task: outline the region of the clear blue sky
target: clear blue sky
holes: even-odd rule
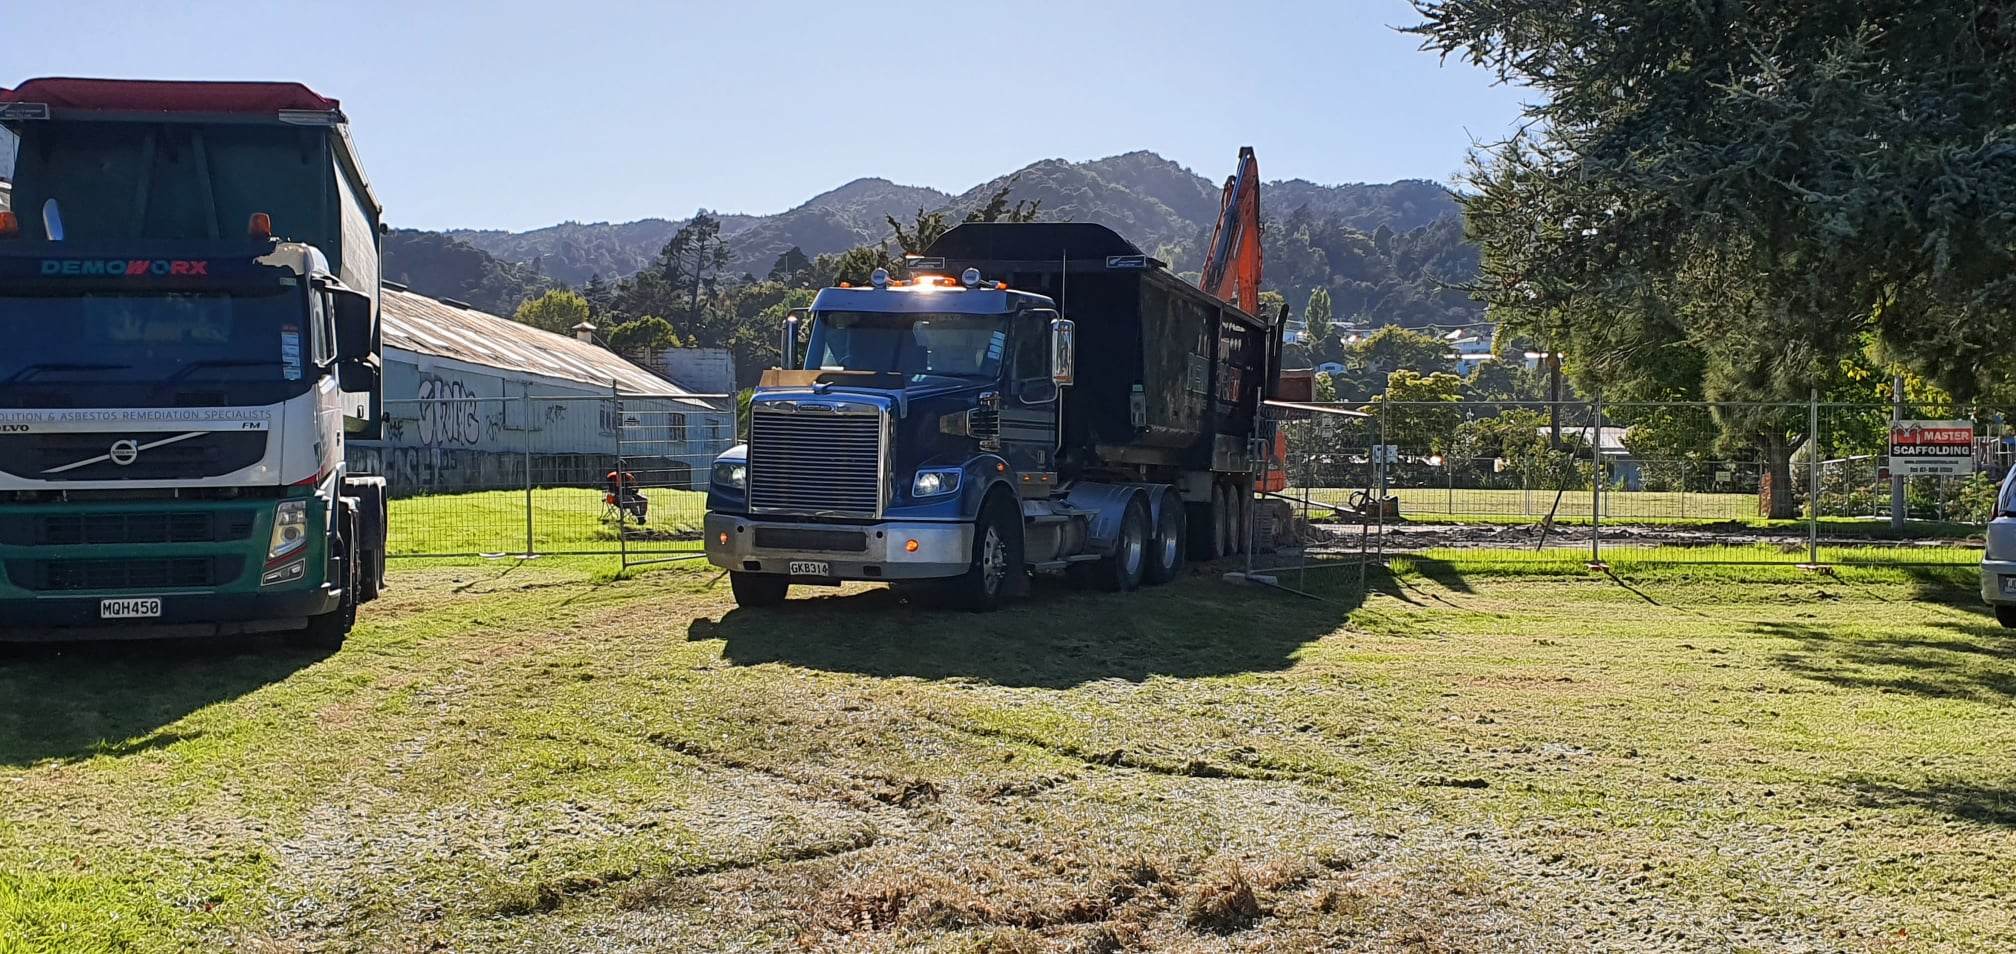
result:
[[[1216,179],[1230,172],[1239,145],[1255,145],[1266,179],[1298,177],[1325,183],[1452,177],[1471,143],[1505,133],[1523,95],[1462,64],[1443,65],[1391,27],[1413,22],[1403,0],[1064,2],[889,4],[822,2],[603,3],[592,0],[491,0],[487,2],[165,3],[16,0],[5,12],[5,86],[36,75],[299,80],[342,100],[390,221],[401,226],[526,228],[560,222],[687,216],[698,206],[732,212],[773,213],[861,175],[958,191],[1041,158],[1090,159],[1145,147]]]

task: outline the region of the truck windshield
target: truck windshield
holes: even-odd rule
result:
[[[949,313],[896,314],[873,312],[834,311],[817,314],[807,350],[806,370],[848,370],[904,373],[913,377],[936,376],[991,379],[997,375],[1006,345],[1006,326],[999,317]]]
[[[313,375],[304,292],[297,287],[255,291],[20,294],[0,295],[0,334],[8,344],[0,350],[0,407],[142,407],[256,405],[276,403],[304,391]]]

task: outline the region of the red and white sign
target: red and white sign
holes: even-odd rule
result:
[[[1891,427],[1889,454],[1890,473],[1895,476],[1960,475],[1971,474],[1975,469],[1975,433],[1972,421],[1895,421]]]

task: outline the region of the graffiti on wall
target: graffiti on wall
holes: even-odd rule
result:
[[[419,404],[417,416],[420,442],[428,446],[451,445],[476,445],[483,437],[483,424],[479,408],[479,396],[461,382],[424,374],[420,379],[418,391]]]

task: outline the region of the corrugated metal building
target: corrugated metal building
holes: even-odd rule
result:
[[[351,466],[387,475],[394,496],[523,488],[529,476],[533,486],[598,486],[619,458],[648,485],[704,489],[711,457],[734,442],[733,403],[677,397],[692,393],[594,344],[543,331],[448,300],[437,300],[386,282],[383,303],[386,425],[382,441],[351,443]]]

